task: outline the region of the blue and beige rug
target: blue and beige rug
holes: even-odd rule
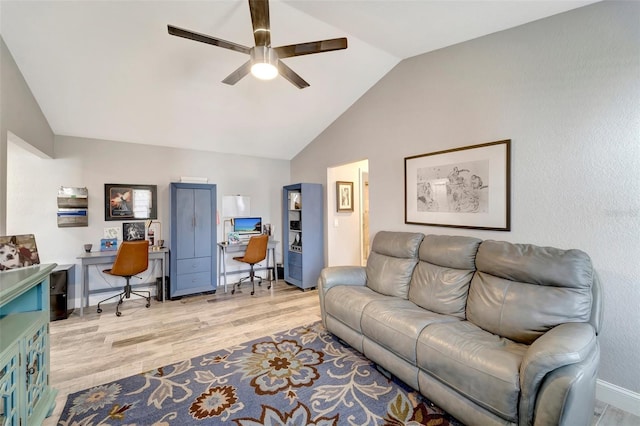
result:
[[[319,322],[258,339],[239,345],[69,395],[58,425],[62,426],[121,425],[240,425],[245,426],[276,425],[460,425],[455,420],[326,331]]]

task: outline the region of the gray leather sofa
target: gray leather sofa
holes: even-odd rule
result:
[[[469,425],[589,425],[593,416],[596,378],[599,362],[598,332],[602,321],[601,288],[589,256],[580,250],[568,250],[464,237],[381,231],[375,237],[366,267],[347,266],[326,268],[322,271],[318,284],[323,324],[331,332],[415,389],[462,422]]]

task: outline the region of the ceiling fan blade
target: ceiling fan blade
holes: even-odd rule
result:
[[[257,46],[263,46],[270,47],[271,45],[270,29],[269,6],[268,0],[249,0],[249,6],[251,14],[255,44]]]
[[[290,45],[273,48],[276,52],[279,58],[284,58],[303,55],[327,52],[337,50],[347,49],[347,38],[337,38],[326,40]]]
[[[251,68],[251,59],[242,65],[223,80],[222,82],[229,85],[233,85],[235,84],[250,72]]]
[[[286,79],[294,85],[300,89],[302,89],[311,86],[290,68],[281,61],[278,61],[277,67],[280,74]]]
[[[168,31],[170,35],[181,37],[192,40],[220,47],[236,51],[241,53],[250,54],[251,48],[228,41],[216,38],[203,34],[180,28],[168,24]]]

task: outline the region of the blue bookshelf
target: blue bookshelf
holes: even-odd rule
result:
[[[284,278],[286,282],[297,286],[304,290],[316,287],[317,281],[324,264],[323,190],[321,184],[300,183],[283,187],[282,201],[283,205],[283,244]]]

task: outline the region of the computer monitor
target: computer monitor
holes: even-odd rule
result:
[[[240,235],[262,234],[262,222],[261,217],[236,217],[233,222],[234,226],[234,232]]]

